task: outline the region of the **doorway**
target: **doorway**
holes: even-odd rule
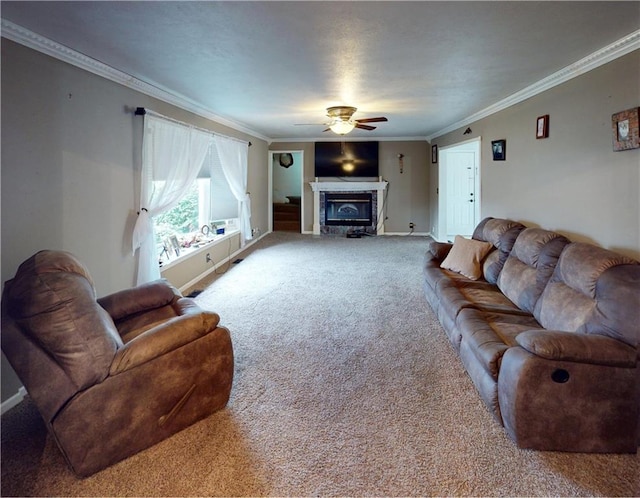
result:
[[[445,241],[453,241],[456,235],[471,236],[480,219],[480,209],[481,205],[480,192],[480,163],[481,139],[477,138],[465,142],[442,148],[439,154],[439,173],[438,240]]]
[[[303,197],[303,175],[304,155],[302,150],[269,151],[269,203],[271,207],[269,215],[269,231],[288,231],[302,233]]]

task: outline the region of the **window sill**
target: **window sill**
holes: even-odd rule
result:
[[[200,243],[197,247],[181,248],[181,253],[179,257],[174,258],[160,266],[160,270],[161,272],[189,259],[193,256],[200,254],[220,243],[230,238],[239,233],[239,229],[234,228],[232,229],[226,229],[224,234],[216,235],[208,241]]]

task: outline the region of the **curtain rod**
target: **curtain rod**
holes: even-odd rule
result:
[[[147,109],[143,107],[137,107],[134,113],[137,116],[143,116],[147,114],[164,119],[171,122],[184,126],[196,129],[198,130],[215,136],[215,135],[233,140],[242,143],[248,144],[249,148],[252,144],[252,143],[234,137],[230,137],[222,134],[216,133],[210,130],[198,127],[182,121],[172,118],[163,115],[151,110]]]

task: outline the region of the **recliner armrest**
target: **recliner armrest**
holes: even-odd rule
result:
[[[530,330],[519,334],[516,338],[516,342],[524,349],[535,355],[546,359],[584,363],[618,367],[632,368],[636,366],[637,356],[636,348],[615,339],[601,335],[545,330]]]
[[[201,308],[197,302],[192,298],[185,297],[181,297],[172,303],[172,306],[178,316],[193,314],[198,314],[203,312],[203,308]]]
[[[191,314],[177,317],[151,328],[133,339],[118,350],[110,367],[110,375],[115,375],[152,360],[208,334],[218,326],[219,320],[219,314],[204,311],[198,314]]]
[[[172,303],[183,296],[167,280],[163,279],[158,280],[120,291],[97,299],[98,304],[106,310],[114,321],[120,320],[126,317],[148,310],[162,307]]]

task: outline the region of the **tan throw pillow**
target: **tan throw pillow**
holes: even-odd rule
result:
[[[463,275],[473,280],[478,280],[482,275],[481,262],[494,246],[490,243],[469,239],[456,235],[453,246],[445,259],[441,264],[440,267]]]

